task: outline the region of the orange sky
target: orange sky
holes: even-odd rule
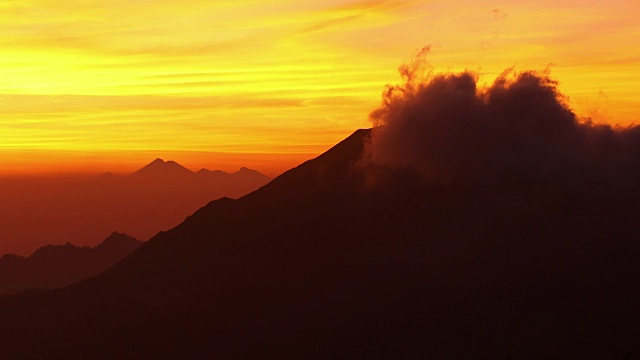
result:
[[[25,173],[45,171],[131,171],[158,157],[175,160],[195,170],[202,168],[233,170],[245,165],[274,175],[322,152],[357,128],[369,127],[368,113],[378,105],[384,84],[399,82],[397,67],[425,44],[433,46],[429,59],[436,70],[477,70],[488,83],[504,69],[515,65],[517,69],[545,69],[548,65],[577,113],[601,121],[625,124],[640,119],[640,52],[637,43],[640,33],[640,2],[626,0],[540,1],[307,1],[285,0],[260,1],[160,0],[3,0],[0,4],[0,174]]]

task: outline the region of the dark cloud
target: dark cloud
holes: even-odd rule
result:
[[[401,85],[388,85],[384,93],[381,106],[370,114],[374,127],[361,162],[370,168],[417,171],[425,180],[448,185],[508,187],[513,186],[549,184],[589,189],[594,187],[625,189],[640,183],[640,126],[618,127],[593,123],[588,119],[579,119],[569,106],[567,98],[557,91],[557,83],[550,76],[548,71],[530,71],[518,72],[508,68],[489,87],[479,87],[477,74],[470,72],[434,74],[423,60],[429,49],[425,48],[419,52],[418,57],[399,69],[404,81]]]

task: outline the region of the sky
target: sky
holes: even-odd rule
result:
[[[259,1],[161,0],[1,0],[0,11],[0,175],[68,172],[131,172],[158,157],[176,161],[194,170],[202,167],[234,171],[245,165],[273,176],[319,154],[360,127],[370,127],[369,114],[379,105],[385,85],[400,82],[398,68],[426,45],[431,48],[427,58],[434,71],[476,71],[481,82],[490,83],[507,68],[549,70],[577,114],[597,122],[628,125],[640,119],[640,48],[636,45],[640,34],[640,2],[628,0],[596,1],[528,0],[514,1],[310,1],[286,0]]]

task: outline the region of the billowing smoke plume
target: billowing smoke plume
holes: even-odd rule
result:
[[[448,185],[496,186],[519,186],[523,184],[562,184],[574,187],[600,185],[633,186],[640,181],[640,126],[616,127],[594,124],[587,120],[580,120],[568,106],[566,98],[557,91],[557,83],[545,72],[526,71],[517,73],[510,69],[501,74],[492,85],[481,89],[478,85],[478,76],[472,72],[435,74],[424,65],[425,48],[419,54],[418,58],[399,69],[405,83],[386,87],[381,106],[370,114],[375,127],[363,156],[364,163],[380,168],[416,171],[427,180]]]

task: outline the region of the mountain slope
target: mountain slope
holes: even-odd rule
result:
[[[127,235],[114,232],[96,247],[80,247],[69,244],[55,246],[51,245],[40,248],[30,256],[25,258],[9,254],[0,257],[0,294],[13,293],[26,289],[56,288],[68,285],[96,275],[107,269],[138,248],[143,243]]]
[[[0,355],[10,358],[51,354],[75,358],[204,357],[235,358],[275,357],[296,358],[537,358],[624,357],[634,352],[639,295],[627,282],[639,275],[640,248],[632,236],[639,207],[616,203],[604,204],[547,186],[487,190],[425,183],[419,175],[410,171],[388,171],[372,180],[379,170],[361,165],[360,156],[370,131],[360,130],[317,158],[290,170],[262,188],[238,200],[225,198],[209,203],[171,231],[160,233],[137,251],[100,276],[57,291],[1,298]],[[629,194],[629,204],[637,204],[638,194]]]

